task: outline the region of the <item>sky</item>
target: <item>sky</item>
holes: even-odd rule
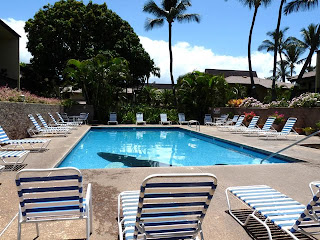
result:
[[[176,80],[179,76],[195,70],[203,71],[207,68],[241,70],[248,70],[247,50],[248,36],[253,14],[253,10],[241,4],[239,0],[192,0],[192,5],[186,13],[198,13],[201,17],[201,23],[182,23],[174,22],[172,35],[174,76]],[[161,71],[161,78],[151,77],[150,82],[170,83],[169,68],[168,35],[168,25],[148,31],[143,28],[147,18],[155,18],[151,15],[141,11],[147,0],[93,0],[94,3],[102,4],[106,2],[107,6],[130,24],[139,37],[142,44]],[[253,70],[257,71],[258,77],[270,77],[273,66],[273,53],[261,52],[257,50],[262,41],[268,38],[266,32],[275,30],[278,16],[279,0],[275,0],[266,8],[261,6],[258,11],[253,33],[252,46],[252,58]],[[0,18],[21,35],[20,44],[20,61],[28,63],[32,56],[26,49],[27,38],[23,28],[26,21],[34,16],[37,11],[49,3],[54,4],[56,0],[12,0],[8,1],[2,0],[0,6]],[[282,17],[281,28],[288,27],[287,36],[292,36],[300,38],[300,31],[311,23],[320,23],[320,7],[309,11],[294,13]],[[303,65],[296,68],[297,75]],[[159,5],[161,0],[155,0]],[[315,66],[315,56],[312,62]],[[90,0],[84,0],[85,4]]]

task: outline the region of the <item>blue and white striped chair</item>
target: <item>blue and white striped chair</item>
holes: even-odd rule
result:
[[[17,165],[22,165],[30,152],[31,151],[25,150],[21,151],[0,151],[0,161],[1,165],[10,165],[12,170],[14,170]]]
[[[118,216],[119,240],[140,239],[168,239],[184,239],[195,240],[200,234],[200,239],[203,240],[202,223],[214,193],[217,186],[217,178],[211,174],[161,174],[157,175],[152,175],[146,178],[142,183],[140,191],[127,191],[120,194],[118,200]]]
[[[45,129],[50,129],[59,130],[57,129],[61,130],[59,129],[64,130],[71,130],[71,127],[67,126],[49,126],[41,115],[42,114],[37,113],[39,114],[36,114],[41,123]]]
[[[50,117],[54,126],[57,127],[66,127],[72,129],[77,129],[75,128],[79,125],[72,125],[65,123],[67,122],[63,123],[60,123],[56,121],[56,120],[51,113],[48,113],[48,114]]]
[[[49,135],[49,134],[54,136],[55,135],[60,135],[67,136],[68,133],[70,133],[70,129],[66,129],[48,128],[41,128],[38,123],[35,119],[32,114],[27,115],[33,124],[34,126],[34,128],[30,128],[27,130],[30,136],[33,136],[37,134],[44,135]]]
[[[320,203],[319,199],[320,195],[319,188],[315,193],[308,205],[304,205],[275,190],[268,186],[264,185],[258,185],[256,186],[248,186],[230,187],[226,189],[226,194],[230,215],[243,226],[246,226],[251,218],[254,219],[265,227],[267,231],[269,239],[272,240],[272,234],[267,223],[272,222],[282,230],[291,236],[294,240],[299,240],[293,233],[298,232],[309,235],[315,234],[315,232],[308,232],[308,229],[317,228],[316,234],[320,234],[320,222],[319,207]],[[232,210],[229,196],[234,196],[252,209],[252,213],[247,217],[245,221],[240,220],[233,212]],[[265,220],[261,220],[258,215],[260,214],[266,218]]]
[[[293,128],[297,120],[297,118],[289,117],[291,118],[288,118],[281,132],[271,131],[263,132],[259,133],[259,137],[267,137],[267,140],[270,136],[271,138],[273,137],[277,139],[281,137],[287,138],[290,134],[292,130],[293,132],[293,133],[296,137],[299,135]]]
[[[29,144],[32,149],[32,150],[36,150],[41,151],[46,149],[51,140],[52,139],[23,139],[13,140],[9,139],[9,138],[1,126],[0,127],[0,148],[6,150],[11,149],[12,146],[14,150],[15,149],[18,147],[21,147],[23,151],[25,149],[23,145],[24,144]],[[39,148],[36,148],[33,146],[37,144],[41,145],[40,146]],[[2,145],[5,145],[5,147],[2,147]]]
[[[274,117],[268,117],[268,118],[265,123],[263,127],[260,129],[259,127],[252,129],[246,129],[243,133],[243,134],[256,135],[260,133],[260,132],[277,131],[273,129],[272,125],[274,122],[276,118]]]
[[[229,131],[243,126],[243,120],[245,119],[245,115],[241,115],[237,120],[238,121],[234,124],[236,125],[231,125],[231,126],[229,125],[217,126],[219,130],[225,131]]]
[[[67,121],[69,122],[64,121],[64,120],[60,113],[58,112],[55,113],[58,115],[60,121],[59,122],[59,123],[66,124],[68,126],[78,126],[82,124],[82,122],[78,121],[73,122]]]
[[[37,236],[39,236],[39,232],[38,223],[52,221],[73,220],[86,219],[86,239],[89,239],[92,229],[92,209],[91,188],[91,184],[88,184],[86,198],[83,197],[83,180],[81,172],[75,168],[67,167],[69,168],[64,168],[23,170],[19,171],[16,176],[16,183],[20,205],[19,206],[18,233],[18,239],[21,239],[21,225],[24,223],[36,223]],[[53,231],[57,231],[57,229],[53,229]]]
[[[260,116],[254,116],[247,127],[244,125],[237,127],[232,128],[231,126],[229,129],[229,131],[234,132],[243,132],[247,130],[254,129],[258,128],[257,124],[259,120]]]

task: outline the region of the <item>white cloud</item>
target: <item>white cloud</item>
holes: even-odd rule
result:
[[[27,42],[28,40],[25,31],[24,32],[25,21],[20,20],[16,20],[12,18],[7,18],[9,19],[1,19],[16,32],[21,36],[20,41],[20,62],[22,62],[29,63],[32,56],[28,51],[26,47]]]

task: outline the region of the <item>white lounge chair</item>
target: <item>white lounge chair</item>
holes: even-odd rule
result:
[[[172,121],[168,121],[167,118],[167,114],[166,113],[162,113],[161,115],[160,113],[160,120],[159,124],[163,124],[161,125],[167,124],[171,125],[172,123]]]
[[[7,150],[11,149],[15,150],[18,146],[19,147],[23,150],[25,150],[25,146],[24,148],[23,144],[29,144],[32,150],[36,150],[41,151],[46,149],[49,144],[51,140],[52,139],[33,139],[35,138],[29,139],[23,139],[13,140],[9,139],[9,138],[1,126],[0,127],[0,148],[3,149]],[[41,145],[37,148],[35,148],[34,145]]]
[[[83,124],[88,124],[88,119],[89,113],[80,113],[78,120],[79,121],[85,123]]]
[[[218,129],[223,131],[227,131],[235,129],[235,128],[243,126],[243,121],[245,117],[245,115],[241,115],[237,120],[237,122],[233,125],[226,125],[218,126]]]
[[[62,130],[71,130],[71,127],[67,126],[49,126],[46,122],[41,115],[42,114],[37,113],[39,114],[36,114],[41,123],[45,129],[49,129]]]
[[[212,120],[211,114],[205,114],[204,121],[204,125],[210,126],[209,125],[211,126],[215,124],[214,123]]]
[[[254,116],[247,127],[244,125],[242,125],[238,127],[230,127],[229,130],[230,131],[235,133],[247,131],[246,130],[254,129],[258,128],[258,125],[257,124],[260,117],[261,116]]]
[[[179,124],[181,125],[185,124],[189,124],[189,121],[186,121],[185,118],[185,114],[183,113],[178,113]]]
[[[243,130],[243,134],[256,135],[257,135],[262,132],[275,131],[272,126],[272,125],[274,122],[276,118],[274,117],[268,117],[268,118],[265,123],[263,127],[261,129],[258,127],[251,129],[246,129],[244,132]]]
[[[117,118],[117,114],[115,112],[111,112],[109,117],[108,126],[110,123],[114,124],[118,124]]]
[[[51,113],[48,113],[48,114],[52,120],[53,125],[56,127],[67,127],[71,129],[77,129],[75,128],[79,125],[75,125],[67,124],[68,122],[61,123],[56,121],[56,120]]]
[[[0,151],[0,164],[3,165],[9,165],[11,166],[11,170],[14,170],[17,165],[22,165],[30,152],[31,151],[25,150],[21,151]]]
[[[35,119],[32,114],[29,114],[28,116],[31,121],[32,122],[34,126],[33,128],[29,128],[27,131],[31,137],[37,134],[40,135],[51,135],[53,136],[58,135],[67,136],[68,133],[70,133],[70,129],[66,129],[48,128],[41,128]]]
[[[227,120],[228,120],[229,114],[223,114],[219,117],[214,117],[214,120],[213,118],[214,125],[222,125],[226,124]]]
[[[57,116],[58,115],[60,122],[58,123],[66,124],[67,126],[71,125],[72,126],[78,126],[82,124],[83,123],[78,121],[72,122],[66,122],[62,116],[59,112],[56,112]]]
[[[215,124],[217,127],[224,126],[230,126],[235,125],[239,117],[239,115],[234,115],[232,119],[227,119],[224,121],[225,120],[220,121],[216,121]]]
[[[270,136],[270,138],[274,138],[278,139],[282,137],[287,138],[290,134],[292,130],[293,132],[293,133],[296,137],[299,135],[293,128],[293,127],[297,120],[297,118],[289,117],[291,118],[288,118],[281,132],[271,131],[263,132],[259,133],[259,137],[267,137],[267,140]]]
[[[39,236],[39,232],[38,223],[41,222],[86,219],[86,239],[89,239],[92,229],[92,209],[91,184],[88,184],[87,191],[84,199],[83,188],[83,180],[81,172],[77,169],[68,167],[70,168],[38,169],[22,170],[17,173],[16,178],[16,184],[18,192],[19,200],[18,235],[19,240],[21,237],[21,225],[24,223],[36,223],[37,236]],[[60,231],[57,229],[52,229],[55,231]]]
[[[137,126],[139,124],[146,124],[146,121],[143,120],[143,113],[139,112],[137,113],[136,114],[136,122]]]
[[[270,240],[272,239],[272,233],[267,223],[272,222],[282,230],[292,237],[293,239],[298,240],[298,238],[293,234],[296,232],[300,232],[308,235],[316,232],[308,232],[308,229],[313,230],[317,229],[317,233],[320,234],[320,228],[319,201],[320,193],[318,189],[307,206],[302,204],[266,185],[258,185],[256,186],[248,186],[230,187],[226,189],[226,196],[230,215],[244,227],[248,224],[250,219],[254,219],[264,227],[266,228]],[[234,213],[231,206],[231,196],[233,196],[240,200],[250,208],[251,208],[252,212],[244,221],[238,218]],[[262,221],[259,217],[259,214],[265,217],[266,219]]]
[[[217,178],[211,174],[161,174],[157,175],[152,175],[146,178],[142,183],[140,191],[126,191],[121,193],[118,198],[118,216],[119,240],[140,239],[188,239],[192,240],[199,239],[203,240],[202,223],[217,185]]]

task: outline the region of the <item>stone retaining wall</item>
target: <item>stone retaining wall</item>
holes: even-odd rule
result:
[[[57,117],[55,113],[58,112],[63,112],[63,107],[60,105],[55,105],[37,104],[27,103],[5,102],[0,102],[0,124],[11,139],[15,139],[28,137],[27,129],[33,126],[33,125],[29,118],[28,119],[28,114],[33,114],[36,118],[36,113],[40,113],[44,118],[47,122],[51,122],[51,120],[47,113],[49,112],[55,116],[53,117]]]
[[[253,108],[229,108],[225,107],[227,108],[220,108],[220,110],[221,114],[230,113],[230,112],[234,114],[242,114],[245,112],[249,112],[253,111],[255,114],[260,116],[260,118],[259,123],[263,124],[267,118],[269,116],[273,114],[277,111],[280,114],[284,114],[286,119],[290,117],[295,117],[298,119],[296,125],[295,123],[295,127],[299,128],[310,127],[316,127],[316,123],[320,121],[320,108],[271,108],[267,109]]]

